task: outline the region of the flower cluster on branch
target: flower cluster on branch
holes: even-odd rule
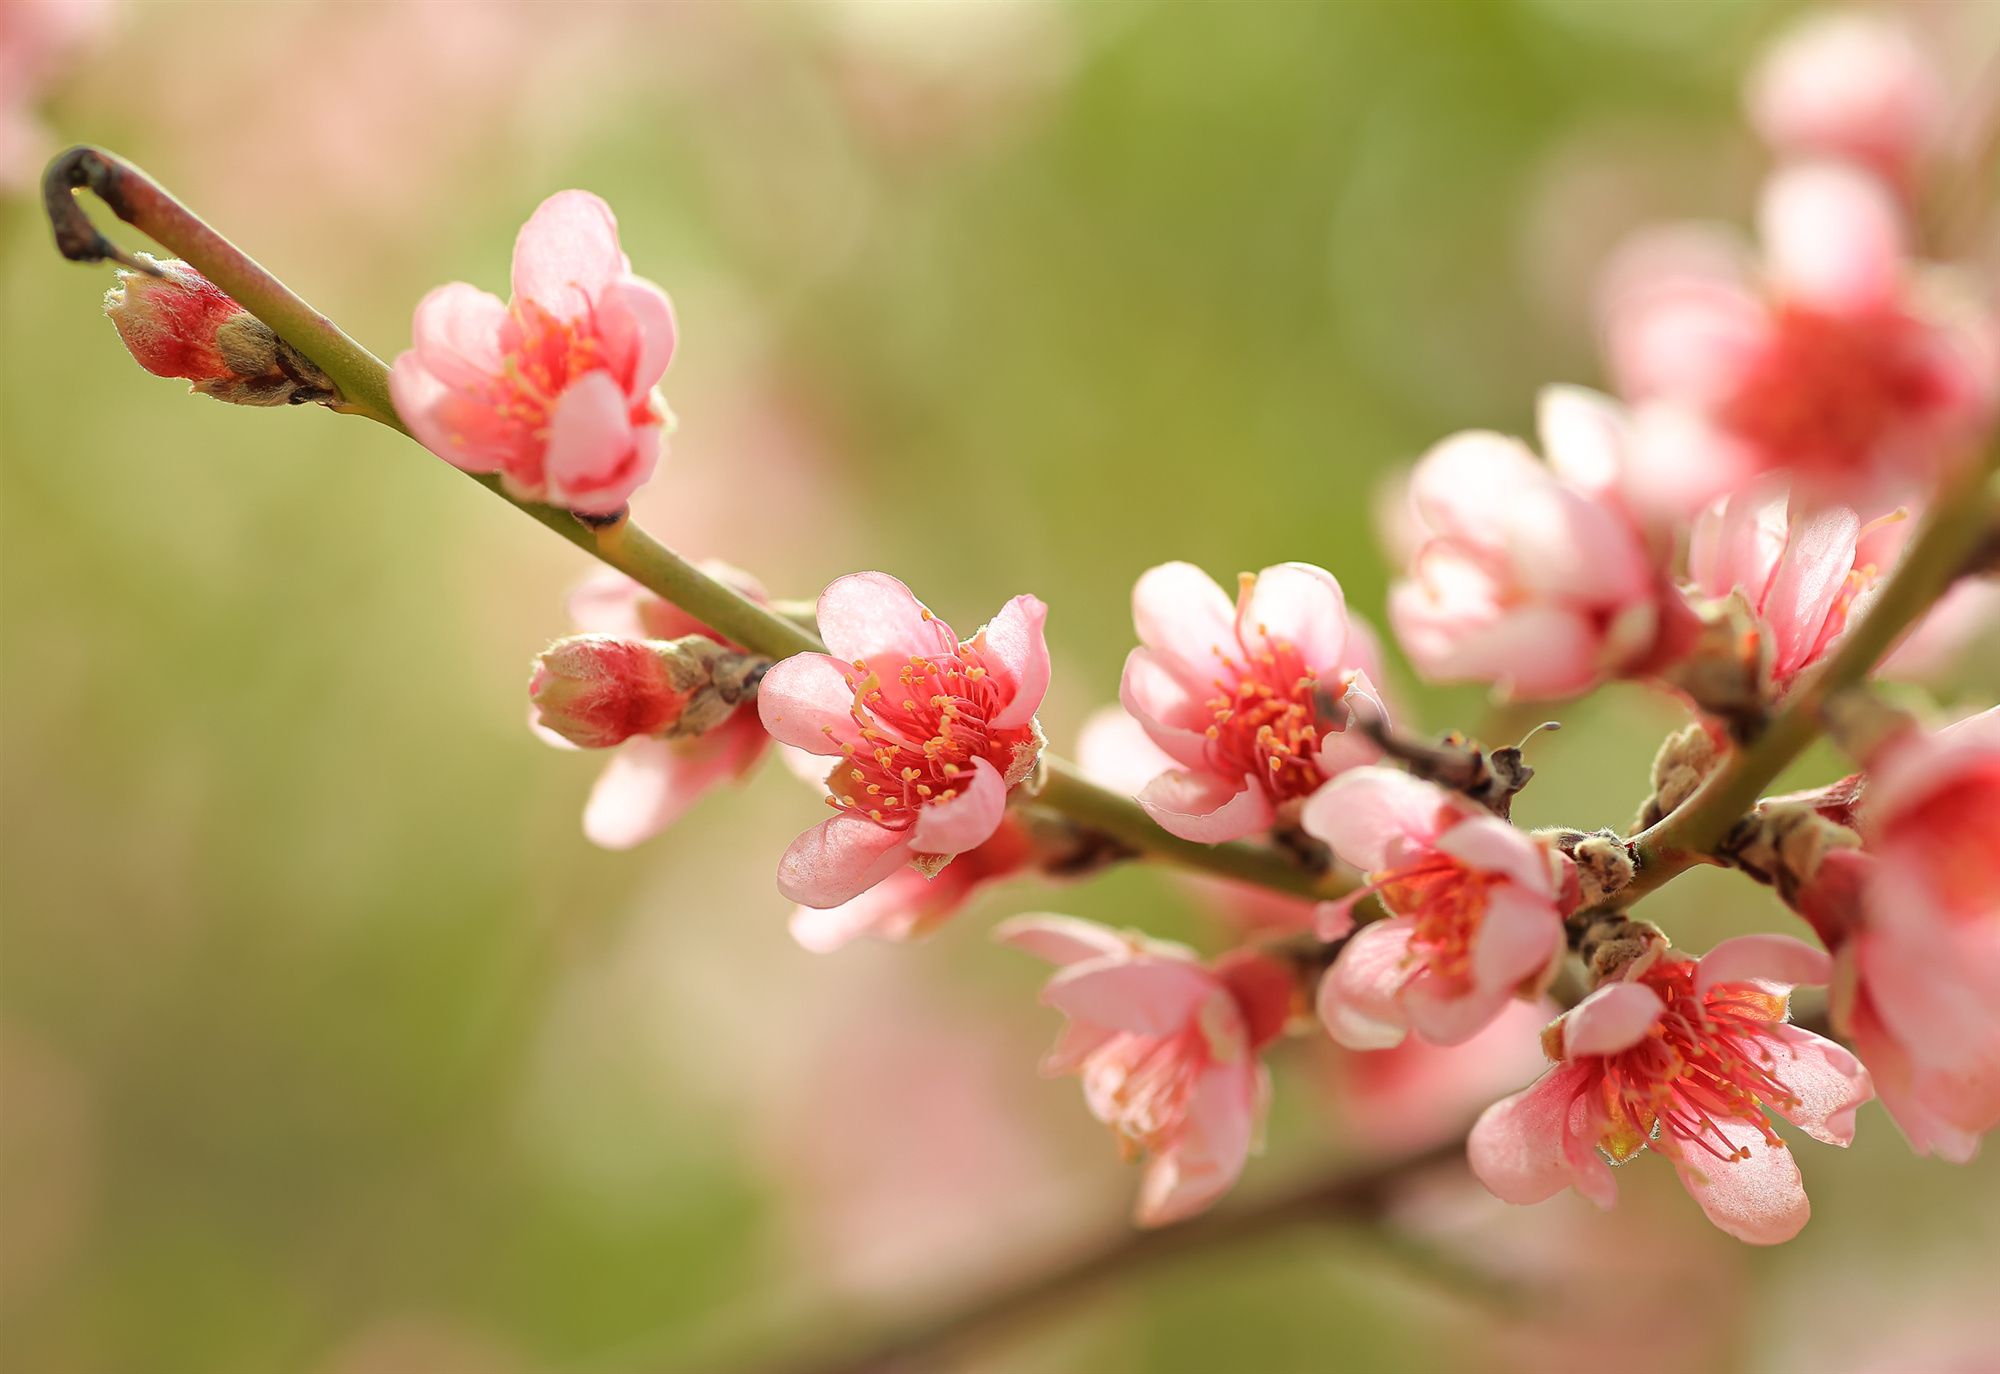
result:
[[[1044,600],[1024,591],[964,639],[888,572],[856,571],[825,588],[804,631],[736,569],[685,564],[633,526],[625,502],[654,471],[672,418],[655,390],[677,342],[666,293],[631,272],[609,207],[583,190],[551,196],[520,231],[509,302],[456,282],[416,306],[412,348],[384,368],[116,158],[80,149],[50,169],[59,244],[74,258],[126,260],[81,219],[68,191],[86,186],[188,261],[136,263],[110,310],[139,362],[226,401],[316,400],[392,422],[613,566],[571,599],[578,633],[542,653],[528,685],[535,728],[564,746],[615,751],[585,814],[590,838],[620,848],[658,834],[710,788],[746,775],[778,743],[828,810],[774,864],[801,945],[828,951],[861,937],[908,942],[949,920],[974,892],[1030,872],[1074,880],[1112,862],[1163,861],[1258,909],[1215,956],[1055,914],[1009,920],[999,940],[1057,966],[1043,996],[1069,1023],[1046,1069],[1079,1074],[1088,1108],[1145,1167],[1137,1218],[1149,1226],[1188,1218],[1228,1191],[1252,1153],[1270,1090],[1266,1061],[1293,1036],[1321,1033],[1360,1054],[1483,1043],[1562,988],[1573,1004],[1542,1032],[1546,1075],[1485,1111],[1469,1140],[1473,1171],[1500,1198],[1528,1204],[1570,1187],[1608,1208],[1617,1164],[1659,1153],[1718,1227],[1755,1244],[1790,1239],[1809,1214],[1799,1172],[1774,1119],[1841,1146],[1877,1091],[1915,1149],[1964,1161],[2000,1116],[2000,713],[1927,732],[1871,692],[1882,661],[1954,589],[1993,571],[1999,348],[1992,283],[1920,260],[1926,185],[1959,174],[1937,141],[1946,101],[1916,40],[1879,20],[1843,19],[1789,37],[1751,84],[1753,121],[1779,158],[1757,208],[1761,255],[1720,230],[1672,228],[1642,235],[1607,268],[1602,295],[1609,395],[1560,384],[1539,397],[1540,450],[1484,430],[1445,438],[1415,463],[1408,485],[1407,560],[1386,608],[1397,643],[1425,679],[1485,683],[1505,700],[1567,701],[1620,679],[1676,700],[1690,719],[1663,747],[1638,827],[1526,831],[1509,818],[1532,773],[1517,746],[1490,751],[1461,733],[1419,739],[1385,691],[1382,649],[1330,570],[1291,561],[1241,575],[1235,595],[1184,561],[1149,569],[1132,590],[1135,645],[1080,771],[1051,753],[1037,715],[1052,679]],[[1692,863],[1725,864],[1771,886],[1821,942],[1748,932],[1695,957],[1629,908]],[[1822,731],[1856,760],[1855,774],[1815,793],[1762,795]],[[1796,984],[1831,984],[1832,1027],[1857,1053],[1789,1021]]]

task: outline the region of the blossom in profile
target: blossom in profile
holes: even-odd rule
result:
[[[1880,507],[1919,494],[1970,451],[1992,419],[2000,369],[1989,309],[1936,274],[1921,274],[1907,259],[1907,228],[1901,209],[1880,182],[1851,166],[1816,162],[1782,169],[1766,186],[1759,211],[1765,261],[1753,270],[1733,239],[1697,229],[1660,230],[1627,246],[1607,274],[1604,296],[1610,366],[1634,405],[1629,489],[1642,509],[1673,515],[1690,513],[1770,472],[1787,473],[1801,499]]]
[[[1832,503],[1799,508],[1782,481],[1765,480],[1735,493],[1707,508],[1693,523],[1688,552],[1688,578],[1694,593],[1711,598],[1739,597],[1761,626],[1770,654],[1771,684],[1781,696],[1798,674],[1828,654],[1885,573],[1896,541],[1877,538],[1877,530],[1903,523],[1901,514],[1867,525],[1851,507]]]
[[[1408,492],[1419,536],[1406,576],[1391,592],[1389,620],[1417,670],[1433,680],[1492,682],[1511,697],[1552,698],[1577,695],[1613,676],[1634,671],[1653,657],[1676,606],[1646,539],[1618,496],[1625,464],[1625,417],[1609,400],[1576,387],[1550,387],[1540,397],[1539,420],[1546,465],[1518,440],[1492,432],[1464,432],[1439,443],[1418,462]]]
[[[1436,1045],[1458,1045],[1495,1020],[1515,996],[1539,994],[1566,951],[1563,916],[1576,897],[1570,862],[1548,845],[1452,792],[1392,768],[1373,766],[1354,770],[1327,784],[1304,808],[1303,828],[1367,874],[1368,886],[1337,906],[1342,915],[1366,894],[1375,894],[1390,915],[1353,933],[1322,980],[1318,996],[1319,1015],[1335,1041],[1351,1049],[1384,1049],[1400,1043],[1409,1031]],[[1322,921],[1324,939],[1344,934],[1344,922]]]
[[[1530,1087],[1489,1107],[1475,1126],[1467,1145],[1473,1171],[1493,1194],[1513,1204],[1540,1202],[1569,1187],[1604,1208],[1615,1204],[1618,1189],[1610,1168],[1650,1149],[1671,1161],[1683,1185],[1719,1229],[1752,1244],[1772,1244],[1793,1238],[1809,1218],[1809,1205],[1797,1165],[1766,1115],[1774,1112],[1816,1139],[1843,1146],[1853,1139],[1855,1111],[1874,1095],[1867,1069],[1840,1045],[1788,1023],[1790,988],[1829,981],[1834,965],[1825,952],[1780,935],[1753,935],[1725,941],[1697,961],[1670,953],[1631,965],[1623,979],[1606,983],[1547,1028],[1543,1046],[1556,1065]]]
[[[1931,735],[1913,731],[1892,738],[1872,757],[1853,811],[1864,847],[1836,851],[1824,859],[1796,903],[1833,951],[1839,972],[1831,1002],[1836,1024],[1854,1043],[1874,1072],[1883,1101],[1914,1149],[1960,1163],[1972,1159],[1984,1133],[2000,1125],[2000,1030],[1992,1011],[2000,1002],[2000,708],[1994,708]]]
[[[676,330],[671,304],[657,285],[632,275],[610,207],[591,193],[571,189],[546,199],[523,227],[515,243],[510,302],[460,281],[434,289],[417,305],[413,325],[414,344],[395,361],[389,384],[398,413],[419,441],[439,456],[470,473],[497,474],[509,495],[593,515],[615,515],[655,468],[671,418],[655,389],[675,349]]]
[[[1206,1209],[1238,1179],[1259,1131],[1270,1089],[1259,1053],[1282,1032],[1290,1016],[1295,987],[1291,971],[1263,955],[1239,950],[1210,967],[1185,948],[1063,916],[1028,916],[1004,923],[995,938],[1058,966],[1042,997],[1069,1018],[1064,1034],[1042,1066],[1047,1075],[1078,1072],[1091,1113],[1114,1130],[1127,1157],[1148,1160],[1136,1210],[1138,1223],[1150,1226],[1176,1222]]]
[[[1896,185],[1908,188],[1917,165],[1934,147],[1946,127],[1948,111],[1945,84],[1935,62],[1907,25],[1888,13],[1854,9],[1810,15],[1783,34],[1760,63],[1745,91],[1749,117],[1760,136],[1777,152],[1789,158],[1839,158],[1862,164]]]
[[[585,834],[595,843],[614,850],[632,847],[664,831],[712,787],[744,777],[764,755],[770,741],[755,712],[738,706],[718,723],[691,737],[667,737],[673,722],[665,710],[629,729],[635,718],[611,711],[617,727],[597,738],[616,751],[592,793],[584,815]],[[620,573],[606,570],[585,580],[568,599],[571,620],[588,635],[624,641],[677,641],[695,635],[734,649],[713,630]],[[745,573],[711,561],[703,569],[759,602],[766,600],[763,589]],[[573,734],[568,739],[540,725],[537,731],[558,745],[586,744]],[[643,691],[632,698],[633,704],[660,703]],[[587,714],[587,724],[603,724],[605,715]],[[642,683],[655,681],[649,672],[641,675]]]
[[[1296,819],[1297,807],[1330,776],[1380,755],[1375,745],[1355,726],[1357,714],[1388,720],[1381,696],[1379,647],[1365,624],[1349,616],[1341,587],[1332,574],[1311,565],[1287,562],[1241,578],[1235,606],[1206,572],[1177,561],[1151,568],[1134,585],[1133,612],[1140,645],[1128,655],[1121,682],[1121,703],[1177,766],[1161,772],[1136,793],[1138,801],[1163,828],[1182,838],[1211,843],[1237,839]]]
[[[831,653],[802,653],[772,666],[759,687],[758,704],[764,726],[779,742],[836,760],[827,779],[828,803],[837,813],[795,840],[779,865],[779,887],[789,899],[814,908],[840,907],[910,863],[933,877],[954,857],[980,847],[1000,828],[1009,792],[1032,776],[1044,742],[1035,715],[1049,683],[1050,663],[1043,630],[1047,607],[1034,596],[1016,596],[971,639],[962,641],[895,577],[868,571],[839,578],[822,593],[817,610],[819,630]]]

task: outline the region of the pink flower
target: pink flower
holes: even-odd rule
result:
[[[722,724],[692,738],[664,739],[645,731],[626,738],[594,788],[584,816],[584,832],[595,844],[614,849],[630,848],[664,831],[710,788],[745,776],[764,754],[770,740],[754,712],[739,708]],[[695,634],[726,644],[714,631],[620,573],[605,571],[592,576],[573,592],[567,609],[578,627],[589,634],[631,639],[672,640]],[[762,603],[766,594],[748,575],[719,563],[704,563],[704,569]],[[552,743],[566,742],[551,733]]]
[[[1796,1164],[1765,1116],[1773,1111],[1817,1139],[1844,1146],[1853,1139],[1855,1110],[1874,1095],[1868,1072],[1837,1044],[1787,1023],[1790,986],[1828,981],[1833,963],[1824,952],[1780,935],[1753,935],[1722,942],[1698,961],[1670,954],[1599,988],[1545,1031],[1544,1044],[1557,1065],[1529,1088],[1493,1105],[1480,1117],[1467,1144],[1472,1169],[1489,1190],[1507,1202],[1533,1204],[1571,1187],[1603,1208],[1615,1204],[1618,1190],[1610,1168],[1649,1148],[1671,1160],[1682,1183],[1718,1228],[1753,1245],[1790,1240],[1806,1222],[1810,1210]]]
[[[1390,619],[1399,639],[1419,670],[1435,680],[1494,682],[1513,696],[1543,698],[1576,695],[1609,677],[1634,670],[1650,656],[1662,634],[1662,602],[1672,598],[1643,536],[1614,494],[1624,466],[1624,416],[1612,403],[1580,388],[1550,387],[1540,395],[1540,430],[1549,461],[1545,467],[1520,441],[1491,432],[1466,432],[1445,440],[1420,459],[1410,482],[1411,504],[1423,532],[1406,577],[1390,593]]]
[[[1548,1003],[1510,1002],[1496,1019],[1464,1043],[1445,1048],[1410,1037],[1390,1049],[1350,1051],[1322,1042],[1333,1061],[1330,1082],[1340,1114],[1339,1132],[1380,1153],[1412,1152],[1461,1135],[1476,1112],[1540,1065],[1538,1035],[1554,1009]]]
[[[1855,810],[1866,852],[1837,851],[1827,857],[1799,900],[1799,907],[1832,947],[1839,967],[1833,1013],[1877,1075],[1885,1105],[1917,1151],[1965,1163],[1977,1152],[1980,1137],[2000,1122],[2000,918],[2000,707],[1933,734],[1893,740],[1872,763]]]
[[[1773,45],[1751,80],[1745,98],[1757,132],[1779,153],[1791,157],[1834,157],[1864,164],[1899,187],[1910,187],[1914,166],[1935,144],[1946,124],[1947,104],[1942,76],[1909,29],[1894,17],[1880,13],[1847,11],[1816,14],[1793,26]]]
[[[1782,693],[1797,675],[1829,653],[1886,568],[1878,568],[1876,557],[1888,558],[1873,524],[1866,526],[1851,507],[1824,504],[1802,509],[1791,500],[1783,482],[1764,481],[1739,491],[1710,507],[1692,524],[1687,571],[1695,592],[1714,599],[1738,594],[1763,625],[1770,650],[1773,685]]]
[[[1328,843],[1342,860],[1366,870],[1370,886],[1339,905],[1341,916],[1371,890],[1391,915],[1352,934],[1320,985],[1317,1008],[1332,1038],[1351,1049],[1383,1049],[1400,1043],[1410,1028],[1435,1045],[1461,1044],[1493,1020],[1517,994],[1538,994],[1567,950],[1562,917],[1576,895],[1568,861],[1542,842],[1452,792],[1385,766],[1356,769],[1331,782],[1307,803],[1302,821],[1307,832]],[[1322,922],[1323,939],[1343,934],[1339,922]]]
[[[1235,607],[1214,580],[1189,563],[1160,564],[1142,575],[1133,592],[1134,621],[1141,644],[1127,657],[1120,688],[1124,707],[1178,766],[1159,773],[1136,796],[1161,827],[1183,838],[1215,844],[1291,822],[1302,800],[1342,769],[1378,757],[1379,750],[1349,723],[1356,708],[1386,721],[1387,713],[1373,680],[1380,677],[1379,652],[1371,631],[1348,615],[1341,587],[1333,575],[1310,565],[1287,562],[1241,578]]]
[[[792,935],[802,947],[815,952],[831,952],[862,936],[898,943],[924,937],[956,913],[983,887],[1026,870],[1036,858],[1028,835],[1020,823],[1006,814],[990,837],[930,877],[915,867],[901,867],[872,887],[838,906],[823,909],[801,904],[789,922]]]
[[[872,571],[839,578],[818,600],[818,625],[832,654],[801,654],[774,665],[759,686],[759,710],[772,737],[808,752],[839,758],[826,783],[837,814],[796,839],[779,865],[779,887],[789,899],[817,908],[839,907],[912,862],[933,876],[953,857],[979,847],[1000,826],[1009,791],[1032,775],[1044,741],[1035,717],[1048,684],[1051,665],[1042,629],[1048,608],[1034,596],[1016,596],[970,640],[962,642],[894,577]]]
[[[1641,507],[1673,514],[1695,510],[1767,471],[1785,471],[1807,499],[1886,503],[1923,487],[1974,444],[1993,415],[1997,371],[1992,321],[1982,307],[1914,274],[1905,257],[1906,228],[1898,206],[1879,183],[1850,167],[1824,164],[1786,168],[1766,185],[1760,217],[1767,260],[1760,277],[1752,276],[1734,243],[1699,231],[1665,231],[1628,246],[1608,275],[1606,298],[1610,362],[1635,410],[1630,486]]]
[[[1011,919],[996,931],[996,938],[1059,966],[1042,997],[1070,1018],[1063,1036],[1042,1067],[1047,1075],[1079,1072],[1092,1115],[1113,1128],[1127,1154],[1149,1156],[1135,1215],[1141,1225],[1163,1225],[1201,1212],[1230,1188],[1241,1173],[1264,1114],[1269,1082],[1258,1053],[1281,1033],[1289,1017],[1294,987],[1290,972],[1261,955],[1241,950],[1209,968],[1186,949],[1059,915]]]
[[[523,227],[516,241],[509,304],[462,281],[434,289],[418,305],[413,322],[414,347],[396,359],[390,389],[398,412],[417,438],[440,457],[470,473],[497,473],[509,495],[595,515],[615,514],[652,473],[671,417],[654,389],[669,363],[676,339],[672,308],[660,288],[631,274],[610,208],[593,194],[572,190],[548,198]]]

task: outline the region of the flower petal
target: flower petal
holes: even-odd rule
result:
[[[623,381],[628,401],[640,402],[662,378],[677,343],[677,325],[669,297],[656,284],[638,277],[625,277],[605,287],[594,313],[598,337],[612,368]]]
[[[518,232],[512,268],[512,290],[516,301],[531,300],[559,318],[574,319],[586,315],[602,290],[629,272],[630,264],[620,247],[615,216],[603,199],[582,190],[566,190],[547,198]]]
[[[1124,955],[1132,950],[1132,942],[1122,934],[1098,923],[1059,914],[1032,914],[1015,917],[1001,923],[993,932],[993,939],[1058,965],[1067,965],[1087,960]]]
[[[1511,994],[1516,987],[1535,978],[1564,947],[1563,922],[1549,897],[1511,885],[1500,885],[1489,890],[1487,908],[1472,943],[1473,976],[1477,985]]]
[[[734,720],[695,740],[630,739],[618,748],[594,787],[584,813],[584,832],[592,842],[607,849],[628,849],[660,833],[674,823],[708,790],[736,779],[765,744],[763,734],[745,714],[742,725]]]
[[[1789,1054],[1776,1076],[1799,1101],[1797,1106],[1777,1107],[1781,1115],[1819,1141],[1842,1146],[1850,1145],[1855,1133],[1855,1110],[1875,1096],[1869,1072],[1853,1054],[1830,1040],[1791,1024],[1772,1027],[1768,1035],[1786,1046]]]
[[[948,625],[934,617],[903,582],[887,573],[871,571],[842,576],[823,590],[817,605],[817,622],[822,637],[833,657],[850,662],[871,660],[879,656],[932,656],[956,651],[958,641]]]
[[[1594,1077],[1592,1068],[1582,1065],[1557,1065],[1529,1087],[1486,1108],[1468,1136],[1467,1153],[1472,1172],[1491,1193],[1510,1204],[1533,1204],[1554,1196],[1577,1181],[1565,1146],[1573,1108]]]
[[[921,854],[954,855],[973,849],[991,837],[1000,824],[1006,805],[1008,788],[995,766],[982,756],[972,759],[972,777],[960,786],[956,797],[928,801],[920,808],[909,834],[912,850]]]
[[[1655,989],[1638,982],[1612,982],[1596,989],[1562,1017],[1562,1045],[1566,1059],[1615,1054],[1641,1043],[1664,1013],[1666,1004]]]
[[[1760,206],[1759,223],[1775,288],[1787,297],[1836,314],[1860,314],[1892,303],[1901,285],[1906,234],[1902,215],[1888,190],[1875,178],[1850,167],[1829,163],[1797,165],[1778,172],[1766,186]]]
[[[413,316],[413,348],[424,367],[444,385],[453,389],[478,385],[501,373],[504,364],[499,341],[500,332],[507,319],[507,307],[497,297],[461,281],[434,288],[421,299]]]
[[[1750,983],[1769,993],[1788,993],[1794,985],[1824,985],[1832,979],[1833,961],[1824,951],[1785,935],[1742,935],[1719,943],[1698,961],[1696,988],[1698,995],[1728,983]]]
[[[1242,838],[1268,828],[1275,814],[1267,794],[1248,777],[1234,784],[1215,775],[1179,769],[1161,773],[1136,794],[1136,799],[1157,824],[1178,837],[1200,843],[1215,844]]]
[[[1476,814],[1450,827],[1435,840],[1435,848],[1460,860],[1474,869],[1500,874],[1529,893],[1552,898],[1556,889],[1546,848],[1525,832],[1490,814]]]
[[[1264,568],[1238,602],[1235,636],[1246,652],[1256,653],[1266,643],[1284,642],[1295,648],[1309,667],[1324,671],[1344,666],[1348,635],[1346,602],[1340,584],[1332,574],[1311,564],[1292,562]]]
[[[841,812],[796,838],[781,859],[778,872],[778,888],[791,901],[817,908],[836,907],[855,898],[891,874],[912,857],[907,832],[890,830],[848,813]]]
[[[820,755],[839,755],[843,744],[859,738],[853,716],[854,691],[851,669],[828,654],[804,653],[779,661],[768,670],[758,686],[757,703],[762,726],[779,742]]]
[[[1182,1220],[1206,1209],[1230,1189],[1242,1173],[1256,1130],[1258,1092],[1254,1081],[1259,1069],[1248,1059],[1212,1065],[1197,1079],[1180,1133],[1172,1145],[1149,1163],[1135,1211],[1135,1220],[1142,1226],[1159,1226]]]
[[[1149,569],[1135,583],[1132,598],[1134,624],[1141,644],[1155,651],[1176,674],[1197,691],[1222,670],[1222,659],[1235,651],[1235,607],[1219,585],[1202,570],[1187,562],[1172,562]]]
[[[1390,919],[1366,926],[1348,940],[1320,982],[1316,1000],[1317,1011],[1330,1036],[1344,1047],[1357,1050],[1388,1049],[1404,1041],[1409,1023],[1399,998],[1411,972],[1408,955],[1413,926],[1408,920]]]
[[[1756,1124],[1725,1115],[1713,1127],[1729,1145],[1748,1152],[1746,1156],[1725,1162],[1702,1150],[1670,1155],[1683,1185],[1718,1229],[1747,1243],[1763,1245],[1779,1243],[1795,1237],[1810,1217],[1810,1207],[1796,1162],[1789,1149],[1769,1144]]]
[[[1301,809],[1300,824],[1310,834],[1330,845],[1341,860],[1367,872],[1387,868],[1405,848],[1433,846],[1442,830],[1462,813],[1442,789],[1391,767],[1367,766],[1348,770],[1315,792]]]
[[[659,430],[651,425],[633,426],[623,391],[609,373],[600,370],[582,374],[565,387],[550,416],[545,463],[548,502],[589,514],[613,514],[651,474],[659,453]]]
[[[1044,989],[1043,1001],[1078,1021],[1149,1036],[1170,1036],[1182,1031],[1220,986],[1212,974],[1193,961],[1127,950],[1112,956],[1068,964],[1053,976]]]
[[[1010,729],[1028,724],[1043,702],[1051,676],[1051,664],[1044,629],[1048,608],[1041,600],[1028,594],[1012,598],[985,628],[985,641],[990,655],[1005,668],[1013,683],[1012,697],[990,723],[994,729]]]

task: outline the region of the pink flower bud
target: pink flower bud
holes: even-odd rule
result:
[[[698,644],[716,650],[713,641],[703,639],[663,642],[584,634],[559,640],[537,658],[528,690],[540,725],[583,748],[610,748],[636,736],[663,736],[681,725],[696,694],[708,684],[713,656],[692,647]]]
[[[161,261],[139,253],[139,260],[157,267],[160,276],[120,269],[117,284],[107,293],[103,307],[135,360],[151,374],[191,380],[195,392],[234,404],[277,405],[331,400],[336,391],[316,366],[277,337],[273,331],[187,263],[173,259]]]

